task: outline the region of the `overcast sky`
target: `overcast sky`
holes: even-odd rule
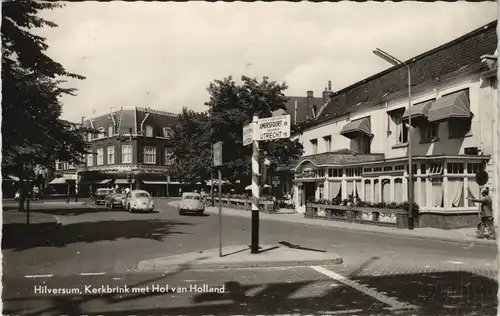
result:
[[[284,81],[289,85],[287,95],[302,96],[312,89],[318,97],[331,79],[333,90],[338,90],[389,67],[387,63],[371,54],[374,48],[379,47],[402,59],[407,59],[447,42],[498,18],[497,3],[445,2],[427,3],[412,2],[404,3],[287,3],[210,3],[82,2],[69,4],[64,8],[42,13],[44,17],[57,23],[59,28],[40,30],[50,46],[48,54],[65,66],[68,71],[84,75],[88,79],[81,81],[70,81],[69,85],[78,89],[78,96],[64,98],[64,118],[77,121],[83,116],[110,111],[110,107],[131,106],[145,106],[178,113],[183,106],[204,111],[208,95],[205,89],[210,81],[231,75],[236,78],[246,75],[256,77],[269,76],[271,80]]]

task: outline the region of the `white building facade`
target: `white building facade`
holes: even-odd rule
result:
[[[498,173],[495,167],[498,162],[498,97],[496,73],[496,57],[486,55],[495,53],[496,21],[486,27],[468,34],[463,37],[417,57],[407,63],[414,69],[411,103],[412,122],[411,133],[414,200],[420,206],[421,226],[448,228],[472,226],[476,223],[478,206],[466,197],[480,197],[480,188],[475,179],[475,173],[483,168],[489,173],[488,185],[495,205],[498,205],[498,193],[495,187],[498,182]],[[404,88],[405,82],[401,74],[406,71],[404,67],[395,67],[335,93],[331,102],[320,110],[318,117],[300,137],[305,152],[295,168],[294,187],[294,198],[297,212],[305,212],[305,204],[312,199],[345,199],[352,195],[363,201],[375,203],[401,203],[408,200],[408,118],[409,112],[408,95]],[[456,61],[464,56],[460,51],[475,45],[475,41],[487,41],[484,49],[471,52],[465,58],[463,67]],[[427,72],[436,72],[428,67],[437,60],[440,64],[439,77]],[[443,57],[449,49],[454,49],[456,55],[443,62]],[[460,68],[448,67],[447,62]],[[496,220],[499,208],[494,209]]]

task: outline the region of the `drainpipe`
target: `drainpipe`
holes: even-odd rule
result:
[[[298,104],[297,100],[295,100],[294,107],[294,124],[298,123],[297,122],[297,112]]]

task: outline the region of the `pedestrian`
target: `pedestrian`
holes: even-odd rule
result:
[[[179,197],[183,196],[182,195],[182,188],[179,188],[178,194],[179,192]]]
[[[473,202],[481,203],[480,208],[480,216],[481,218],[478,224],[477,238],[485,238],[484,233],[485,227],[489,232],[489,237],[493,239],[495,238],[495,230],[493,218],[492,207],[492,200],[489,194],[489,189],[487,186],[482,192],[482,198],[478,199],[470,198],[467,199]]]

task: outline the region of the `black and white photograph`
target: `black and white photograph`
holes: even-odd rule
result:
[[[76,2],[16,0],[2,2],[1,38],[2,42],[2,173],[2,316],[234,315],[323,315],[492,316],[498,314],[498,249],[500,122],[498,82],[498,2],[469,2],[318,2],[88,1]]]

